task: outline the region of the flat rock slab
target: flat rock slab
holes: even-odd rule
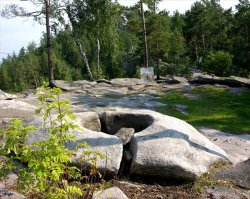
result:
[[[186,111],[188,108],[188,106],[181,104],[174,104],[176,110],[181,112],[181,113],[185,115],[189,115],[190,114]]]
[[[215,188],[211,188],[207,189],[205,193],[201,195],[204,196],[201,198],[208,199],[208,198],[215,199],[249,199],[250,197],[250,193],[246,191],[233,188],[227,187],[213,187]]]
[[[157,79],[157,83],[166,84],[172,84],[187,83],[188,82],[186,78],[182,77],[171,77],[173,78],[169,78],[158,80]]]
[[[229,88],[228,91],[229,93],[236,94],[240,95],[248,90],[247,88],[243,87],[237,87],[239,88],[235,87],[237,88]]]
[[[247,160],[247,161],[236,164],[237,165],[230,166],[226,168],[219,169],[214,175],[215,178],[221,180],[225,180],[229,179],[235,181],[237,186],[244,188],[250,189],[250,159]]]
[[[0,100],[8,100],[15,99],[18,97],[16,95],[10,94],[5,92],[1,90],[0,91]]]
[[[131,140],[130,146],[133,156],[130,172],[133,174],[163,178],[173,178],[181,180],[194,180],[209,169],[212,164],[220,160],[227,160],[227,155],[223,150],[212,143],[189,124],[176,118],[170,117],[156,112],[143,110],[138,111],[130,110],[131,111],[116,112],[108,111],[103,114],[101,118],[101,122],[106,132],[111,134],[123,127],[130,128],[134,128],[136,133]]]
[[[182,83],[178,84],[172,84],[174,85],[167,84],[163,84],[162,87],[168,90],[179,89],[184,90],[182,91],[187,91],[192,89],[192,86],[188,83]]]
[[[125,87],[129,86],[133,86],[137,85],[142,84],[142,80],[141,79],[133,78],[116,78],[111,80],[111,84],[114,86]]]
[[[155,109],[159,107],[165,106],[166,105],[156,101],[155,102],[155,97],[147,94],[137,94],[125,96],[121,95],[108,95],[104,96],[100,95],[84,94],[68,94],[64,93],[61,98],[64,100],[66,100],[70,101],[73,105],[78,107],[78,109],[84,109],[90,111],[95,111],[100,112],[98,111],[112,110],[116,110],[120,108],[125,108],[144,109]]]
[[[193,76],[189,81],[190,83],[195,84],[215,84],[226,85],[232,87],[246,87],[250,88],[250,80],[249,78],[245,78],[233,76],[228,77],[224,78],[222,78],[217,76],[205,74],[199,72],[195,72],[194,74],[193,72]]]
[[[250,135],[234,135],[229,133],[225,133],[221,131],[209,128],[203,127],[198,130],[204,135],[212,142],[223,149],[228,155],[229,160],[234,164],[235,164],[246,161],[250,158]]]
[[[228,78],[240,84],[249,88],[250,88],[250,79],[248,78],[238,77],[234,76],[230,76],[230,78]]]
[[[18,100],[0,100],[0,118],[21,118],[25,119],[27,118],[31,118],[35,115],[35,111],[37,107],[25,102]]]
[[[59,88],[64,91],[72,91],[84,89],[92,87],[96,85],[96,82],[92,82],[83,80],[79,81],[71,82],[60,80],[54,80],[53,83],[55,87]]]
[[[191,100],[197,100],[201,99],[201,96],[197,94],[184,93],[183,96],[184,96]]]
[[[88,90],[88,93],[92,95],[104,96],[108,96],[113,97],[111,96],[117,97],[121,97],[127,94],[128,89],[126,88],[119,88],[119,89],[112,87],[104,87],[98,84],[98,87],[94,88]]]

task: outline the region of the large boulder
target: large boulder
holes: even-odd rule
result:
[[[73,163],[76,164],[80,169],[85,167],[89,168],[89,163],[81,160],[85,157],[86,159],[87,157],[85,153],[87,149],[88,150],[95,152],[100,153],[106,157],[104,158],[100,158],[97,156],[97,167],[101,172],[105,172],[108,175],[112,176],[117,174],[119,169],[122,157],[123,151],[123,146],[122,142],[118,137],[100,132],[92,131],[83,127],[77,122],[75,123],[81,126],[79,130],[70,131],[69,134],[75,136],[76,141],[67,143],[66,145],[69,149],[74,150],[77,148],[77,145],[85,142],[89,144],[91,148],[88,149],[83,147],[79,148],[76,154],[73,158]],[[40,130],[30,133],[28,139],[27,144],[30,144],[39,141],[45,140],[49,138],[48,132],[42,126],[43,121],[41,117],[37,117],[32,121],[27,124],[37,127]],[[92,157],[95,156],[94,152]],[[52,118],[56,116],[52,116]]]
[[[94,153],[90,156],[92,157],[96,157],[97,162],[96,163],[98,169],[102,172],[109,176],[113,176],[117,174],[119,170],[122,158],[123,150],[123,146],[122,142],[118,137],[111,135],[106,134],[102,132],[97,132],[86,129],[85,128],[83,132],[79,131],[73,131],[69,133],[74,136],[75,136],[76,140],[75,142],[71,142],[67,143],[67,147],[70,149],[76,149],[77,145],[85,142],[89,144],[91,148],[89,149],[83,148],[79,148],[76,154],[73,159],[73,163],[77,165],[80,168],[85,168],[86,166],[87,170],[89,166],[88,162],[84,162],[81,160],[88,157],[84,153],[89,150],[90,151],[100,153],[105,156],[104,158],[100,158],[99,156]]]
[[[181,180],[194,180],[209,169],[211,165],[221,160],[228,160],[227,155],[223,150],[212,143],[192,126],[181,120],[152,111],[142,110],[134,111],[117,112],[106,112],[101,116],[101,120],[103,128],[108,134],[113,134],[123,127],[130,128],[134,128],[136,132],[131,141],[130,146],[133,156],[130,172],[137,175],[150,176],[164,178],[173,178]]]

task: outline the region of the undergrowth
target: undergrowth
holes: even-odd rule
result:
[[[89,198],[95,189],[94,178],[102,179],[102,175],[97,168],[97,157],[104,158],[102,154],[88,150],[89,146],[87,143],[82,143],[74,150],[69,150],[64,144],[75,141],[75,137],[68,132],[76,129],[80,131],[80,127],[75,123],[75,117],[69,107],[69,102],[60,100],[61,89],[57,88],[49,88],[47,83],[44,83],[43,87],[37,89],[36,92],[39,96],[39,107],[36,111],[36,114],[43,114],[43,129],[49,133],[49,138],[45,140],[26,144],[30,136],[28,135],[40,130],[32,126],[24,126],[22,121],[18,119],[12,119],[10,125],[6,125],[0,129],[0,140],[3,140],[0,144],[0,155],[5,157],[0,165],[0,177],[6,177],[9,170],[12,171],[18,175],[17,188],[19,192],[23,193],[30,198],[46,198],[57,199],[61,198],[65,199],[70,198]],[[88,161],[91,165],[88,175],[82,175],[83,171],[72,164],[72,159],[80,147],[86,149],[81,158],[82,164]],[[16,164],[17,161],[22,164]]]

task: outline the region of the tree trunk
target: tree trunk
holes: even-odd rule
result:
[[[202,32],[202,40],[203,48],[203,52],[205,52],[206,51],[205,38],[204,34]]]
[[[89,66],[88,61],[84,48],[81,43],[79,38],[77,37],[79,36],[75,36],[75,38],[77,42],[77,44],[80,50],[84,63],[85,66],[90,80],[94,80],[93,79],[92,73]]]
[[[195,51],[196,59],[196,63],[200,62],[199,61],[199,56],[198,51],[196,37],[195,40]]]
[[[156,14],[156,4],[157,4],[156,0],[154,0],[154,14]]]
[[[157,80],[161,79],[160,78],[159,69],[159,43],[158,40],[156,46],[157,44],[157,62],[156,65],[157,63],[156,68]]]
[[[143,37],[144,54],[144,67],[148,67],[148,56],[147,41],[146,33],[145,18],[144,13],[143,4],[142,0],[140,1],[141,7],[141,11],[142,21]]]
[[[249,47],[249,37],[248,26],[246,24],[246,46]]]
[[[85,50],[80,40],[76,31],[75,24],[71,14],[71,11],[69,5],[66,10],[66,12],[67,14],[71,25],[74,38],[79,49],[82,56],[83,61],[87,71],[89,79],[92,80],[93,80],[93,76],[91,71],[89,65],[86,53],[85,54]]]
[[[97,39],[96,37],[97,47],[97,71],[99,71],[100,67],[100,44],[99,35],[99,31],[98,29]]]
[[[50,5],[48,0],[44,0],[45,4],[46,18],[46,26],[47,42],[47,47],[48,61],[49,77],[49,82],[53,81],[54,79],[53,67],[52,58],[51,40],[50,25],[50,17],[49,15],[50,9],[49,7]]]

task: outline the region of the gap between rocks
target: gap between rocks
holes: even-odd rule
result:
[[[133,157],[132,151],[130,149],[130,142],[134,135],[134,134],[142,131],[147,128],[152,124],[154,120],[153,119],[150,115],[146,115],[124,114],[117,114],[105,112],[101,114],[100,113],[99,117],[101,125],[101,132],[111,135],[114,135],[121,139],[121,140],[123,144],[123,154],[118,175],[119,176],[129,177],[130,175],[130,169]]]

